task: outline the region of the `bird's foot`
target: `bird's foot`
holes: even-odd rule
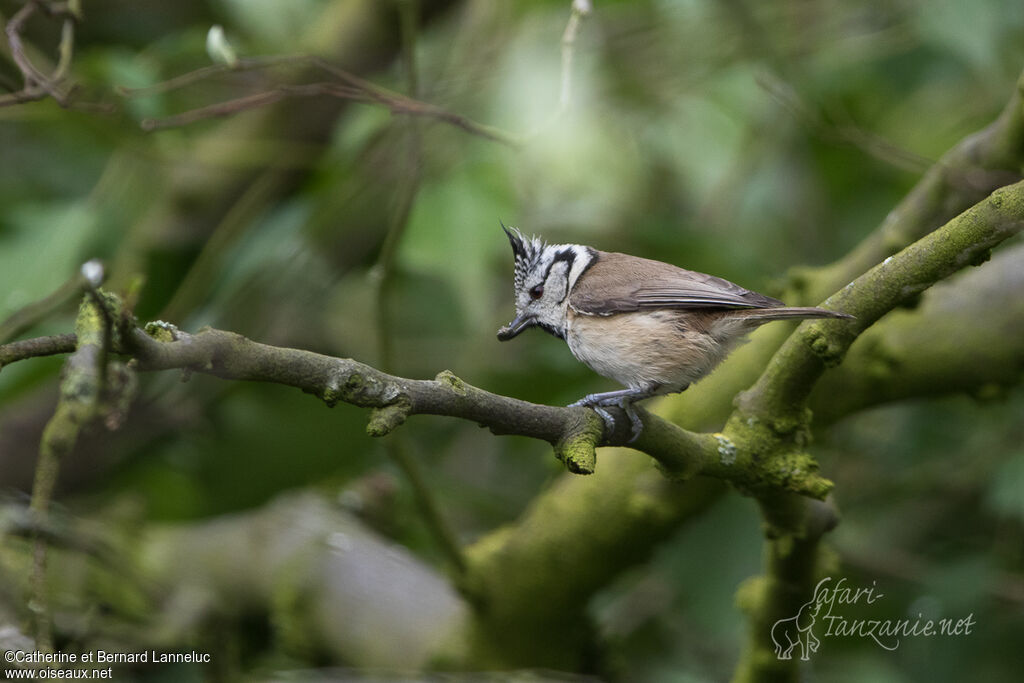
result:
[[[639,392],[631,390],[591,394],[572,404],[568,407],[590,407],[604,420],[608,433],[614,433],[616,426],[616,421],[606,407],[618,407],[625,413],[630,420],[631,426],[631,437],[627,443],[633,443],[639,436],[643,429],[643,424],[633,406],[633,401],[646,396],[638,396]]]

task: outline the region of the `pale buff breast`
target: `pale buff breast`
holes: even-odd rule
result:
[[[677,391],[707,374],[725,357],[730,348],[704,332],[706,322],[702,314],[680,311],[629,312],[605,316],[579,314],[570,308],[568,312],[566,340],[574,356],[596,372],[631,388],[661,388],[664,393]]]

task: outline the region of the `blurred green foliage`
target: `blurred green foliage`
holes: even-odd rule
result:
[[[498,220],[557,242],[581,242],[665,260],[769,292],[791,266],[833,261],[874,228],[927,167],[956,141],[994,119],[1024,65],[1024,12],[1015,0],[718,2],[714,0],[599,2],[577,41],[571,108],[552,120],[559,94],[560,42],[569,2],[465,0],[428,13],[415,39],[421,99],[527,138],[514,149],[435,121],[420,121],[422,177],[398,253],[389,324],[398,375],[428,378],[447,367],[475,386],[533,401],[562,404],[610,385],[575,362],[563,344],[537,332],[500,347],[493,333],[511,316],[511,260]],[[209,25],[220,22],[241,57],[322,51],[330,13],[345,11],[343,0],[217,0],[86,2],[72,73],[86,101],[114,103],[114,114],[67,111],[50,101],[0,109],[0,318],[53,290],[91,256],[107,261],[115,288],[144,277],[138,314],[157,319],[173,300],[184,330],[210,324],[274,343],[378,362],[375,291],[369,275],[409,182],[410,120],[373,105],[319,102],[307,100],[146,135],[139,123],[288,82],[323,80],[295,67],[222,75],[174,92],[124,100],[116,87],[143,87],[208,64],[203,42]],[[891,654],[862,639],[827,639],[815,664],[820,681],[1013,680],[1020,645],[1024,526],[1024,396],[1018,391],[994,404],[953,397],[878,409],[838,424],[816,447],[844,515],[835,541],[855,580],[883,586],[889,618],[924,610],[975,613],[978,631],[972,638],[912,641]],[[366,414],[348,405],[329,409],[293,390],[195,377],[185,383],[169,373],[144,378],[140,400],[121,433],[90,438],[64,473],[65,501],[83,515],[129,500],[141,502],[147,521],[200,518],[257,506],[289,487],[315,486],[338,492],[382,470],[397,482],[393,534],[432,561],[440,555],[420,522],[403,479],[363,431]],[[738,582],[759,570],[757,513],[748,501],[731,495],[654,558],[594,600],[593,610],[618,665],[649,681],[706,681],[729,676],[744,625],[731,600]],[[403,429],[445,514],[465,541],[515,517],[560,469],[545,445],[518,438],[496,439],[472,426],[443,419],[414,418]],[[27,489],[39,432],[53,406],[59,362],[25,362],[0,372],[0,459],[6,491]],[[360,74],[402,92],[406,77],[393,50]],[[188,299],[175,299],[203,253],[213,264]],[[52,55],[55,31],[39,19],[25,37]],[[37,335],[71,329],[72,307],[33,330]],[[0,75],[17,83],[18,71],[3,58]],[[8,19],[20,3],[1,0],[0,15]]]

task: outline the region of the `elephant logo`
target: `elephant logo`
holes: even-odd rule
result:
[[[811,653],[817,652],[821,641],[813,634],[812,628],[822,604],[816,598],[802,605],[796,616],[778,620],[772,627],[771,635],[775,648],[775,653],[779,660],[788,660],[792,658],[793,650],[799,646],[801,660],[808,660]]]

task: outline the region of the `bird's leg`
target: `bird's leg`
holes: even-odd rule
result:
[[[649,388],[632,388],[588,395],[576,402],[572,403],[569,407],[591,407],[600,415],[605,422],[610,432],[615,432],[615,421],[609,412],[602,408],[606,407],[618,407],[625,412],[631,423],[631,437],[628,443],[635,441],[643,430],[643,424],[633,407],[634,402],[650,397],[654,394],[654,390]]]

